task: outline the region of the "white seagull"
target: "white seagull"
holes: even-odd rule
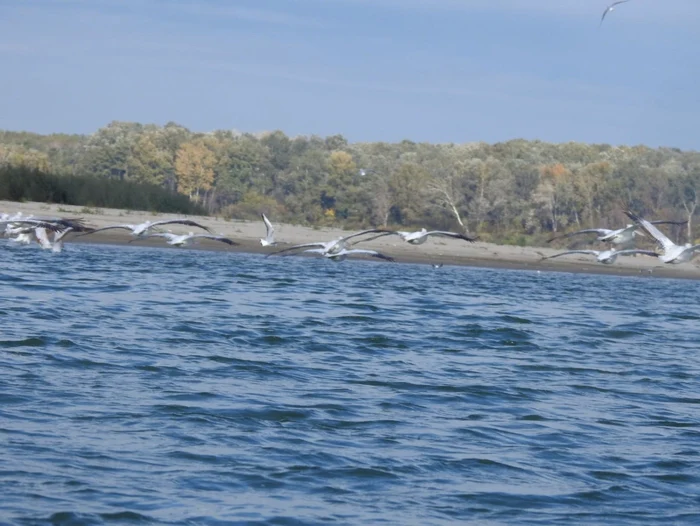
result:
[[[345,260],[349,255],[367,255],[375,258],[382,259],[387,261],[394,262],[394,258],[373,250],[361,249],[351,249],[343,248],[337,252],[333,253],[325,252],[323,248],[318,248],[314,249],[309,249],[302,251],[305,253],[312,253],[319,254],[333,261],[337,262]]]
[[[638,224],[647,234],[653,238],[661,249],[662,253],[658,259],[664,263],[676,264],[690,261],[695,254],[695,251],[700,250],[700,245],[694,245],[687,243],[682,246],[675,244],[659,230],[655,227],[653,223],[644,219],[628,210],[625,210],[625,214]]]
[[[599,26],[602,25],[603,21],[608,13],[613,11],[617,5],[628,2],[630,0],[619,0],[614,2],[606,8],[602,15],[601,20]]]
[[[307,249],[312,248],[321,250],[323,251],[318,253],[328,254],[336,254],[342,250],[348,248],[347,242],[351,239],[365,234],[382,232],[381,234],[370,239],[375,239],[392,233],[393,232],[382,229],[369,229],[345,237],[341,237],[331,241],[325,242],[318,242],[299,244],[268,254],[266,257],[300,249]]]
[[[614,245],[622,245],[626,246],[632,244],[636,235],[645,235],[638,230],[640,225],[634,224],[629,224],[622,228],[614,230],[602,228],[597,228],[585,229],[553,237],[547,241],[547,243],[560,239],[586,233],[595,233],[597,236],[596,241],[609,242]],[[650,222],[654,224],[684,224],[688,222],[684,221],[678,221],[659,220]]]
[[[260,239],[260,242],[263,247],[268,246],[275,246],[278,244],[274,238],[275,231],[273,226],[269,220],[263,212],[261,215],[266,228],[266,236],[264,239]]]
[[[426,242],[430,236],[443,237],[449,237],[457,239],[461,239],[470,242],[474,242],[479,238],[475,237],[470,237],[464,234],[446,231],[427,231],[424,227],[419,231],[410,232],[404,231],[378,230],[385,233],[382,235],[390,235],[394,234],[400,236],[403,241],[413,245],[420,245]],[[375,236],[364,241],[370,241],[382,236]]]
[[[147,234],[154,228],[158,226],[170,224],[178,224],[197,227],[211,233],[210,229],[194,221],[185,219],[175,219],[171,220],[164,220],[152,222],[148,221],[140,224],[130,224],[114,225],[96,229],[81,235],[82,236],[112,229],[121,229],[130,230],[132,235],[137,237],[141,237]]]
[[[611,264],[615,262],[618,256],[623,255],[641,254],[658,257],[660,255],[652,250],[634,249],[628,249],[616,251],[613,247],[613,249],[603,251],[591,250],[572,250],[559,253],[551,256],[543,257],[541,260],[551,259],[570,254],[584,254],[597,256],[596,257],[597,262],[604,264]]]
[[[81,225],[79,220],[65,219],[54,219],[46,220],[30,218],[10,218],[0,220],[0,227],[4,226],[7,234],[11,235],[15,234],[26,233],[40,227],[50,231],[60,231],[66,228],[71,227],[75,229],[86,229]]]
[[[192,231],[187,234],[175,234],[168,232],[156,233],[139,236],[137,239],[130,240],[129,243],[147,238],[160,237],[166,239],[166,243],[173,246],[180,247],[186,246],[196,239],[208,239],[222,242],[232,246],[240,244],[222,235],[204,234],[194,234]]]
[[[62,252],[64,237],[70,232],[75,231],[71,226],[59,232],[53,232],[53,240],[50,240],[46,229],[42,227],[39,227],[34,230],[34,236],[42,249],[51,250],[56,253]]]

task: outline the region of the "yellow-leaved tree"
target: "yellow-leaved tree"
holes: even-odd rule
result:
[[[211,189],[214,179],[214,168],[216,160],[215,155],[202,140],[196,140],[182,144],[177,152],[175,162],[175,170],[177,178],[177,190],[196,202],[200,202],[203,193]]]

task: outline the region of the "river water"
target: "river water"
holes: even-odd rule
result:
[[[397,524],[699,524],[700,516],[700,283],[686,280],[432,266],[349,260],[339,263],[319,259],[205,251],[71,244],[60,254],[2,244],[0,248],[0,520],[4,524]]]

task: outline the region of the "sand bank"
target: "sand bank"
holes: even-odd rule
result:
[[[643,256],[633,257],[621,257],[612,265],[599,264],[589,256],[570,255],[555,260],[539,261],[544,256],[550,256],[561,250],[548,247],[522,247],[479,242],[471,243],[445,238],[431,238],[424,245],[414,246],[405,243],[395,236],[387,236],[367,243],[361,243],[358,247],[371,248],[392,256],[399,262],[421,263],[425,264],[436,263],[482,267],[556,271],[652,277],[700,279],[700,269],[695,264],[663,265],[655,258]],[[277,249],[263,248],[258,240],[266,234],[262,221],[225,220],[220,218],[203,216],[188,216],[110,209],[91,209],[75,206],[0,201],[0,212],[11,213],[21,212],[25,215],[75,217],[82,217],[87,225],[97,228],[117,224],[133,224],[164,219],[187,217],[208,226],[213,232],[222,234],[238,242],[239,246],[233,247],[217,242],[204,240],[195,247],[206,250],[227,250],[256,253],[268,253]],[[288,224],[278,224],[271,218],[276,228],[276,240],[292,244],[330,240],[353,232],[332,228],[313,228]],[[133,239],[126,230],[113,230],[75,239],[70,236],[65,243],[98,243],[121,244]],[[160,238],[132,243],[147,246],[165,246]],[[185,233],[194,229],[173,225],[172,231]],[[597,245],[591,244],[592,248],[601,249]]]

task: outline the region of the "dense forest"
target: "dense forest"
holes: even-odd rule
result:
[[[183,195],[153,184],[107,179],[100,179],[86,175],[56,175],[37,168],[33,168],[21,166],[0,166],[0,200],[46,202],[59,204],[82,205],[88,208],[93,207],[115,208],[195,215],[204,214],[204,209]]]
[[[675,149],[576,143],[553,144],[537,141],[515,140],[501,143],[433,144],[404,141],[397,143],[349,143],[342,135],[289,137],[280,131],[252,134],[223,130],[199,134],[172,122],[162,126],[114,121],[90,136],[0,131],[0,168],[23,168],[27,179],[48,172],[60,178],[91,178],[118,186],[87,185],[81,199],[97,201],[90,193],[121,192],[125,184],[159,187],[171,194],[178,193],[192,205],[222,217],[253,219],[263,210],[278,222],[351,228],[385,225],[404,228],[429,227],[478,233],[481,239],[504,243],[523,244],[538,243],[553,233],[583,227],[618,227],[628,222],[621,209],[628,206],[648,218],[692,220],[674,233],[683,240],[695,238],[693,221],[700,187],[700,153]]]

